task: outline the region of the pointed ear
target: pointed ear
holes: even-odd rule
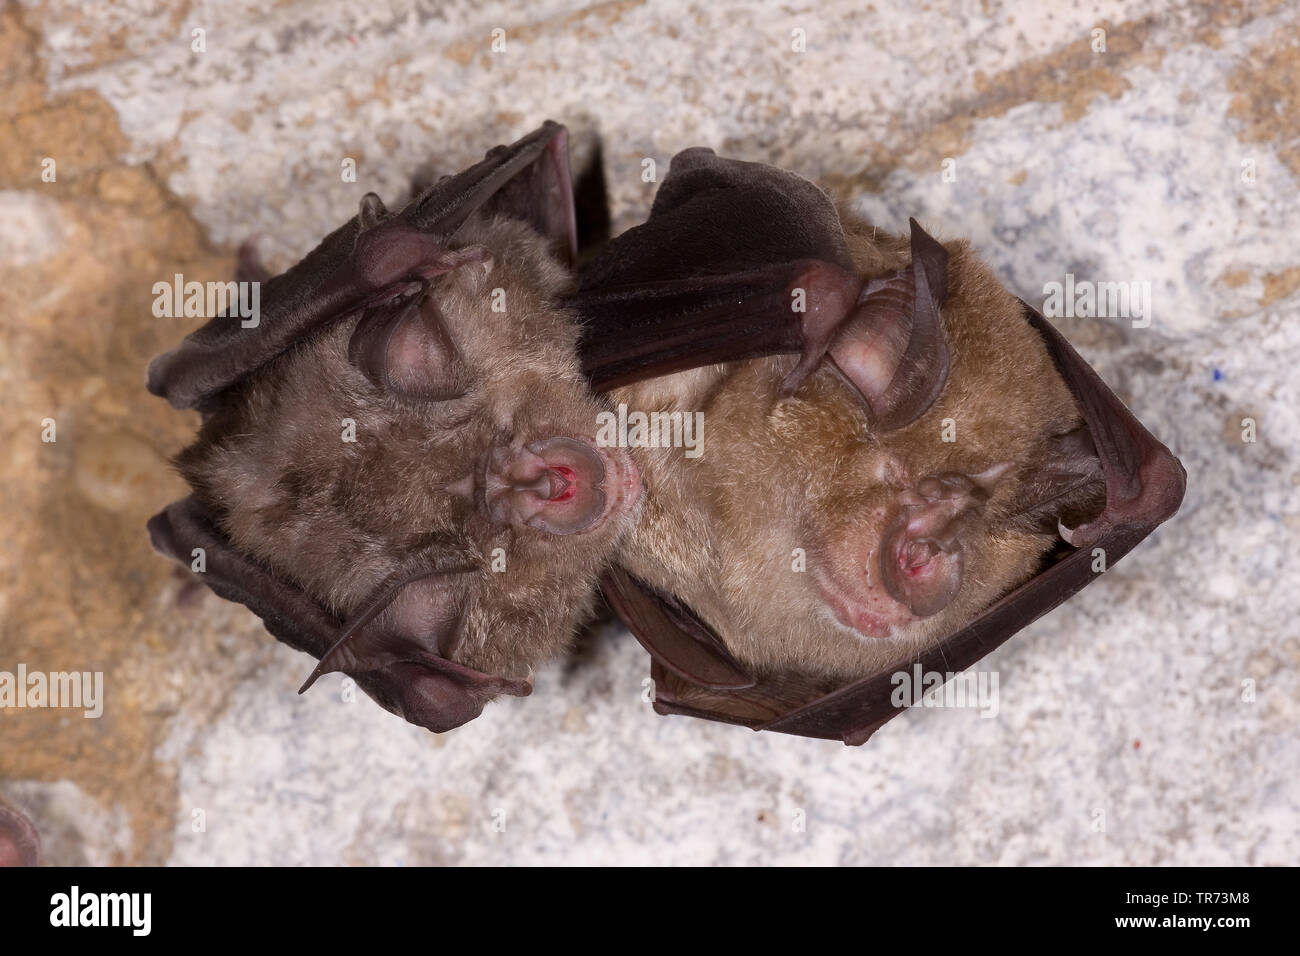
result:
[[[572,197],[562,195],[567,179],[567,140],[563,127],[550,121],[510,146],[493,149],[481,163],[441,180],[400,211],[391,215],[373,193],[362,200],[360,211],[296,265],[258,287],[252,317],[229,314],[216,317],[186,338],[177,348],[154,359],[148,368],[148,389],[180,408],[207,407],[217,394],[258,369],[323,324],[354,314],[356,310],[393,298],[393,289],[447,271],[447,258],[458,230],[505,189],[516,195],[516,176],[544,190],[553,201],[546,216],[572,222]],[[561,153],[565,158],[561,177],[558,164]]]
[[[950,354],[939,309],[947,294],[948,252],[911,218],[911,265],[868,282],[859,296],[858,303],[831,346],[830,355],[836,369],[864,398],[875,428],[884,431],[900,428],[918,419],[937,398],[946,383],[950,367]]]
[[[958,595],[963,579],[965,546],[971,535],[980,533],[979,519],[996,486],[1010,471],[1011,463],[1000,463],[980,473],[969,475],[952,472],[926,477],[912,488],[900,493],[893,517],[882,535],[879,553],[879,570],[885,591],[919,617],[928,617],[944,609]]]
[[[409,661],[423,662],[432,657],[439,657],[453,645],[459,629],[468,573],[426,573],[385,586],[366,608],[350,620],[341,634],[321,660],[299,692],[305,692],[321,675],[337,671],[364,672],[381,669],[398,662]]]
[[[1050,534],[1058,531],[1069,542],[1069,527],[1076,527],[1096,517],[1106,505],[1106,485],[1101,462],[1087,426],[1080,426],[1072,431],[1048,438],[1043,453],[1030,470],[1022,475],[1019,489],[1008,506],[1010,524],[1022,530]]]
[[[447,657],[458,640],[471,572],[425,573],[384,588],[376,599],[346,626],[338,641],[322,658],[298,693],[303,693],[323,674],[342,670],[353,674],[381,671],[393,675],[405,691],[400,705],[407,720],[438,732],[453,729],[478,716],[487,702],[502,693],[526,697],[532,690],[531,679],[513,679],[486,674],[457,663]]]
[[[385,391],[406,397],[436,401],[443,401],[463,395],[467,385],[457,349],[447,330],[436,304],[427,294],[427,289],[415,296],[367,309],[349,340],[349,360],[362,371],[370,381]]]

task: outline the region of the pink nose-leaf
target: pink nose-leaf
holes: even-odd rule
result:
[[[603,484],[607,470],[599,453],[587,443],[567,437],[556,437],[532,443],[520,448],[496,447],[488,455],[485,477],[486,498],[490,514],[494,520],[517,527],[522,526],[560,535],[577,534],[592,530],[600,524],[607,511],[607,501]]]
[[[923,477],[915,486],[899,493],[896,513],[883,532],[880,553],[880,576],[887,593],[919,617],[927,617],[942,611],[957,597],[963,581],[965,541],[975,533],[986,502],[999,481],[1009,472],[1010,463],[1002,462],[974,475],[949,472]]]

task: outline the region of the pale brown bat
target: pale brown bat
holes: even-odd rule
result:
[[[578,301],[590,328],[582,346],[589,373],[598,384],[617,384],[708,359],[747,359],[634,382],[610,393],[631,411],[702,414],[703,439],[698,458],[683,448],[633,448],[649,494],[640,522],[621,548],[620,564],[637,579],[686,606],[751,678],[798,673],[840,684],[914,657],[1034,574],[1059,540],[1057,529],[1094,518],[1106,500],[1102,470],[1075,402],[1023,309],[964,242],[937,243],[913,222],[911,239],[888,235],[840,216],[823,193],[791,173],[691,150],[676,157],[648,222],[613,242],[585,273]],[[803,356],[755,357],[793,349]]]
[[[206,417],[198,441],[177,459],[195,494],[150,522],[156,547],[188,564],[194,547],[215,549],[216,568],[202,569],[213,589],[251,606],[280,637],[322,659],[304,689],[321,674],[340,669],[358,677],[375,697],[413,722],[441,731],[475,717],[492,695],[529,693],[532,668],[562,651],[593,604],[596,576],[640,507],[640,477],[627,451],[595,444],[600,405],[588,391],[576,358],[577,324],[558,301],[574,282],[547,223],[573,248],[571,201],[562,129],[551,124],[457,178],[441,181],[391,218],[373,196],[364,201],[333,279],[319,250],[299,268],[299,283],[268,283],[271,303],[293,302],[303,276],[315,285],[306,303],[269,320],[284,324],[318,312],[330,319],[291,338],[292,347],[265,355],[271,325],[243,339],[232,329],[162,357],[151,371],[151,386],[169,397],[197,393]],[[487,196],[446,226],[462,195]],[[210,384],[229,365],[245,372],[213,390]],[[320,291],[346,287],[350,300]]]

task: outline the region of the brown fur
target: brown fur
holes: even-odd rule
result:
[[[686,372],[620,389],[614,397],[634,410],[704,411],[703,456],[687,459],[680,449],[645,449],[634,453],[650,493],[639,524],[626,540],[620,556],[629,570],[659,588],[676,593],[717,630],[734,655],[757,672],[791,671],[847,679],[900,662],[953,630],[1033,573],[1056,538],[1017,528],[1006,514],[1019,486],[1043,457],[1045,439],[1078,426],[1079,415],[1042,342],[1022,318],[1022,308],[962,241],[949,243],[949,292],[941,311],[952,353],[952,369],[942,395],[920,419],[892,433],[874,433],[845,383],[823,366],[790,400],[778,400],[777,386],[796,361],[791,357],[764,359]],[[1016,466],[987,503],[982,531],[966,550],[964,579],[958,597],[943,611],[900,628],[887,638],[866,637],[835,620],[814,582],[814,574],[862,574],[864,549],[877,542],[899,490],[924,476],[950,471],[973,474],[1002,461]],[[879,275],[909,262],[909,241],[846,220],[850,250],[863,277]],[[946,417],[956,421],[956,442],[940,441],[941,423]],[[806,551],[807,572],[792,570],[794,549]]]
[[[463,613],[452,659],[485,672],[516,676],[563,649],[592,604],[596,575],[632,516],[624,513],[588,533],[563,537],[496,524],[485,514],[480,491],[465,493],[490,446],[506,444],[515,447],[552,436],[593,437],[600,406],[589,394],[575,361],[576,322],[554,304],[571,280],[533,229],[515,220],[500,219],[463,228],[458,240],[487,247],[494,265],[470,264],[441,279],[433,294],[463,363],[470,388],[463,397],[443,402],[407,400],[384,392],[348,361],[348,342],[357,321],[345,321],[300,344],[234,392],[206,423],[197,443],[179,456],[178,465],[232,542],[344,619],[360,609],[385,579],[417,569],[474,568],[470,575],[450,579]],[[505,289],[506,312],[490,311],[494,288]],[[356,443],[343,442],[344,418],[355,421]],[[505,571],[490,570],[495,548],[505,550]]]

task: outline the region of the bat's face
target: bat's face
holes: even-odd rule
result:
[[[789,398],[780,398],[781,382],[795,364],[788,357],[736,363],[720,373],[696,372],[627,389],[618,396],[634,407],[670,405],[703,410],[706,436],[701,457],[693,461],[666,451],[645,460],[656,499],[625,552],[628,568],[657,587],[676,593],[717,629],[735,656],[757,670],[795,671],[847,678],[895,663],[966,622],[1003,593],[1030,577],[1055,541],[1056,517],[1077,518],[1067,507],[1096,491],[1043,480],[1045,472],[1077,439],[1078,414],[1039,337],[1022,319],[1022,307],[961,244],[950,244],[942,319],[948,355],[937,395],[919,416],[901,426],[883,426],[857,393],[884,394],[880,356],[839,339],[826,362]],[[908,265],[908,242],[849,237],[861,274],[870,277]],[[1042,498],[1062,493],[1046,510]]]
[[[531,228],[510,219],[467,225],[457,236],[463,262],[451,272],[303,342],[235,392],[206,425],[198,443],[181,457],[181,467],[236,548],[255,556],[343,618],[353,615],[393,581],[417,581],[381,625],[441,657],[492,674],[522,678],[533,664],[562,648],[593,599],[595,576],[635,514],[641,497],[640,474],[625,451],[596,446],[598,403],[591,397],[574,360],[576,330],[572,319],[553,305],[569,278]],[[373,648],[356,650],[362,669],[388,659]]]

